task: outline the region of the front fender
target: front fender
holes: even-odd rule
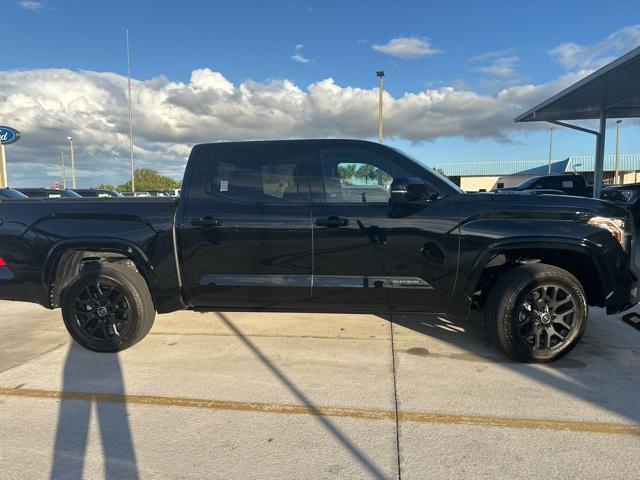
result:
[[[558,251],[575,252],[585,255],[591,260],[599,275],[605,292],[611,291],[614,282],[603,254],[604,244],[588,239],[581,239],[562,237],[532,236],[525,238],[511,238],[498,240],[492,243],[478,254],[472,264],[463,287],[462,295],[467,301],[471,301],[476,287],[485,268],[490,261],[498,255],[521,250],[550,251]]]

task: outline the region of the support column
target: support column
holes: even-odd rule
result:
[[[4,145],[0,145],[0,188],[8,188],[8,181],[7,170],[5,150]]]
[[[600,116],[599,132],[597,138],[594,171],[594,181],[593,198],[599,199],[601,194],[603,179],[604,159],[606,128],[607,112],[602,109]]]

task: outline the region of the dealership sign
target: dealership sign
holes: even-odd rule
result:
[[[0,145],[6,145],[14,143],[20,139],[20,132],[12,128],[4,126],[0,126]]]

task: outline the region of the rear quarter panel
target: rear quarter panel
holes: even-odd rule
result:
[[[70,250],[112,251],[127,254],[138,262],[145,262],[146,266],[138,266],[148,270],[147,280],[154,296],[166,303],[169,296],[179,297],[172,233],[175,202],[169,199],[142,200],[138,199],[38,199],[4,201],[0,202],[0,254],[4,259],[13,278],[0,282],[0,298],[12,300],[35,302],[50,308],[49,292],[57,262],[64,252]]]

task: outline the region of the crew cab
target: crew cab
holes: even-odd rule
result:
[[[121,351],[141,340],[151,328],[156,314],[184,309],[264,311],[363,312],[384,313],[419,312],[466,317],[472,307],[482,309],[490,339],[516,360],[546,362],[563,356],[577,344],[586,327],[589,305],[604,307],[610,315],[635,305],[638,293],[633,220],[625,210],[609,202],[569,196],[483,193],[466,194],[455,185],[396,149],[361,140],[303,140],[204,144],[194,147],[188,160],[180,198],[0,200],[0,299],[35,302],[49,309],[61,308],[63,320],[72,337],[87,349],[105,352]]]

